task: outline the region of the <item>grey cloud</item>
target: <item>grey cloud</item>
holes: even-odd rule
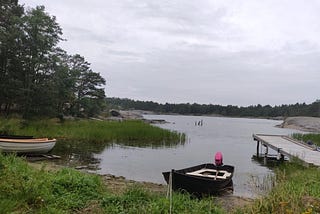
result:
[[[202,0],[196,1],[168,0],[164,1],[152,0],[112,0],[102,1],[96,0],[75,2],[59,0],[54,1],[44,0],[21,0],[29,5],[44,4],[52,15],[56,16],[64,31],[68,41],[61,44],[66,50],[83,55],[91,62],[93,70],[99,72],[108,80],[106,90],[107,95],[163,102],[191,102],[244,105],[257,104],[276,104],[302,102],[311,102],[319,98],[320,84],[318,84],[320,77],[320,28],[316,20],[320,20],[319,5],[314,1],[303,2],[298,0],[286,1],[280,4],[275,0],[266,2],[260,1],[229,0],[219,1]]]

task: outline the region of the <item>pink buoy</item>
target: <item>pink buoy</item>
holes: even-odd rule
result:
[[[221,152],[217,152],[215,155],[215,164],[216,166],[220,166],[223,165],[223,157]]]

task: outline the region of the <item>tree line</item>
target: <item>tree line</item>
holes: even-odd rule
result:
[[[45,10],[44,6],[38,6],[34,8],[27,9],[16,0],[0,0],[0,11],[0,113],[3,115],[8,115],[13,113],[21,115],[25,118],[37,116],[60,116],[64,115],[83,116],[94,115],[103,109],[105,105],[105,93],[103,87],[105,84],[105,79],[98,73],[91,70],[90,65],[80,54],[70,55],[64,50],[57,45],[62,40],[62,30],[54,16],[50,16]]]
[[[259,104],[246,107],[241,107],[230,105],[225,106],[219,105],[190,103],[174,104],[164,103],[166,104],[160,104],[156,102],[148,101],[136,101],[131,99],[123,98],[125,99],[117,98],[106,98],[109,108],[122,109],[133,109],[157,112],[158,113],[173,113],[185,115],[217,115],[235,117],[262,117],[267,118],[276,117],[305,116],[320,117],[320,99],[310,104],[304,104],[306,103],[299,104],[299,103],[287,105],[272,106],[268,105],[263,106]]]

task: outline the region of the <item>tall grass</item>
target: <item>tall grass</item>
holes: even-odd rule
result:
[[[317,145],[318,146],[320,146],[320,134],[311,133],[303,134],[299,133],[295,133],[291,135],[293,136],[292,137],[298,140],[300,140],[304,142],[306,142],[310,141]]]
[[[276,178],[276,185],[267,196],[260,198],[256,200],[254,205],[238,212],[239,213],[306,213],[304,214],[319,213],[320,211],[320,170],[317,168],[306,168],[296,163],[287,163],[275,170]]]
[[[170,205],[169,200],[163,195],[152,193],[139,186],[128,187],[127,191],[120,195],[108,191],[108,186],[104,185],[100,177],[96,175],[86,174],[70,169],[62,169],[58,171],[48,171],[43,168],[40,171],[32,168],[23,160],[14,156],[5,156],[0,153],[0,213],[98,213],[169,213]],[[192,199],[187,195],[173,193],[173,213],[225,213],[222,209],[216,206],[213,199],[209,198],[201,200]]]
[[[39,137],[44,137],[42,136],[77,141],[82,141],[99,143],[100,142],[135,142],[133,143],[142,142],[146,142],[162,144],[177,142],[185,142],[185,135],[180,133],[163,129],[147,124],[142,121],[125,121],[121,122],[115,121],[99,121],[89,120],[65,121],[64,123],[60,123],[55,120],[22,121],[14,119],[12,120],[1,120],[0,133],[24,135],[31,135]]]
[[[112,196],[104,198],[103,201],[104,211],[107,213],[126,213],[130,214],[143,213],[149,214],[150,213],[169,213],[170,207],[170,201],[166,197],[158,195],[153,194],[142,189],[138,187],[133,186],[126,191],[123,195],[119,196]],[[190,196],[186,194],[174,193],[172,200],[172,213],[198,214],[211,213],[225,213],[222,209],[215,204],[213,198],[206,198],[201,200],[195,199],[190,198]]]
[[[0,153],[0,181],[0,213],[10,213],[14,212],[19,213],[68,213],[65,211],[77,210],[85,207],[93,200],[101,199],[104,189],[98,177],[80,173],[77,171],[69,169],[65,169],[55,172],[48,172],[43,169],[39,171],[28,166],[26,162],[21,159],[14,156],[5,156]]]

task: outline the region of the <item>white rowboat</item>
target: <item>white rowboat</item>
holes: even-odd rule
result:
[[[18,139],[8,138],[0,138],[0,151],[7,153],[47,153],[51,150],[52,150],[55,145],[57,139],[39,138]]]

